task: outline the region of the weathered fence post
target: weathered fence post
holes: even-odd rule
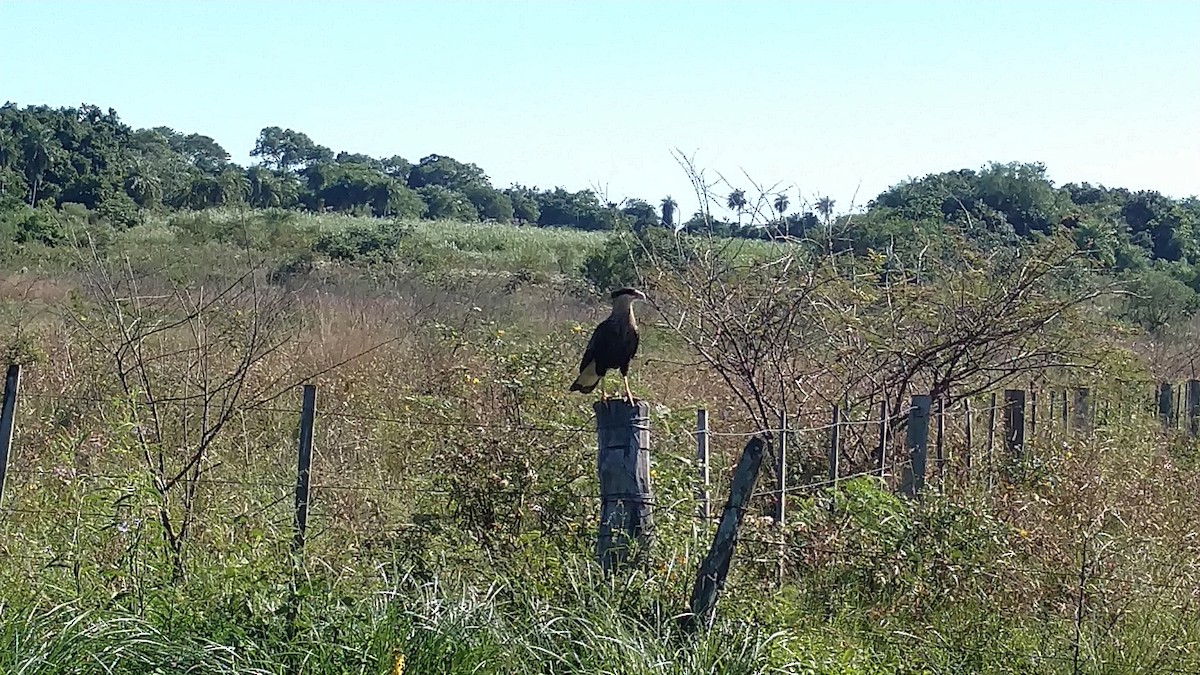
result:
[[[879,437],[878,471],[881,478],[885,477],[888,459],[889,427],[890,427],[889,412],[889,405],[885,394],[880,406]]]
[[[842,407],[837,404],[833,404],[828,456],[829,463],[828,478],[831,488],[831,497],[829,507],[831,513],[835,511],[836,505],[836,499],[840,470],[842,411]]]
[[[697,412],[697,459],[699,474],[699,485],[697,494],[698,502],[698,518],[706,524],[711,517],[710,498],[709,430],[707,410],[701,407]]]
[[[786,514],[787,484],[787,465],[788,443],[787,420],[784,414],[780,413],[778,417],[778,428],[776,440],[775,468],[776,484],[776,497],[774,517],[776,525],[781,526],[785,523]]]
[[[630,559],[630,550],[635,547],[633,559],[637,562],[643,561],[653,540],[654,528],[652,509],[653,497],[650,480],[649,426],[648,421],[649,405],[644,401],[636,401],[632,406],[622,399],[608,399],[594,403],[598,444],[597,461],[601,503],[596,552],[597,560],[607,574]]]
[[[1032,440],[1036,441],[1038,413],[1038,395],[1037,391],[1031,389],[1029,393],[1029,434]]]
[[[2,407],[0,407],[0,505],[2,503],[10,451],[15,427],[16,405],[19,387],[20,375],[20,364],[10,364],[7,369],[4,388]]]
[[[316,386],[310,384],[304,385],[298,443],[298,465],[295,498],[293,553],[304,548],[309,500],[310,474],[315,413]]]
[[[1067,390],[1065,389],[1061,392],[1060,401],[1060,410],[1062,426],[1065,435],[1070,429],[1068,414],[1068,401]]]
[[[922,491],[926,475],[926,468],[931,400],[930,395],[913,395],[909,413],[906,444],[910,459],[906,463],[902,474],[901,493],[911,498],[917,497]]]
[[[1008,389],[1004,391],[1005,405],[1004,426],[1005,434],[1004,442],[1006,453],[1010,459],[1020,460],[1024,456],[1025,442],[1025,406],[1026,392],[1018,389]]]
[[[963,465],[967,475],[967,480],[969,480],[972,465],[973,435],[973,413],[969,397],[963,399],[965,415],[965,440],[963,460]]]
[[[985,451],[985,466],[984,470],[987,474],[990,488],[991,475],[994,467],[994,452],[997,409],[997,394],[993,392],[990,396],[989,402],[987,440],[987,445]]]
[[[937,437],[935,443],[935,461],[940,489],[945,476],[943,476],[945,459],[944,454],[944,437],[945,433],[944,412],[944,398],[938,397],[935,402],[936,428]]]
[[[1164,430],[1168,430],[1171,426],[1172,412],[1174,402],[1174,398],[1171,383],[1163,381],[1158,385],[1158,411]]]
[[[1200,380],[1192,379],[1188,379],[1186,386],[1186,390],[1188,425],[1189,435],[1195,437],[1200,431]]]
[[[1092,430],[1091,405],[1091,393],[1089,387],[1077,387],[1075,391],[1074,402],[1075,427],[1089,434]]]
[[[781,412],[778,418],[778,430],[775,472],[777,481],[775,520],[775,525],[779,532],[779,547],[777,553],[777,575],[776,582],[778,586],[782,586],[785,568],[786,548],[786,535],[783,530],[786,522],[787,480],[788,428],[787,417]]]
[[[733,476],[729,498],[723,510],[720,522],[708,553],[700,565],[689,604],[689,613],[682,616],[679,621],[686,627],[694,629],[702,623],[706,625],[711,623],[719,593],[723,586],[728,573],[737,537],[737,530],[744,514],[745,508],[751,497],[759,474],[766,442],[760,437],[753,437],[744,449]]]

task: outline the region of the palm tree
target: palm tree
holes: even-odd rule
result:
[[[674,228],[674,218],[676,210],[678,206],[677,202],[668,194],[661,202],[662,222],[664,226]]]
[[[783,193],[777,194],[773,204],[775,209],[779,214],[781,221],[788,208],[790,203],[787,195]]]
[[[53,145],[53,136],[51,130],[44,128],[37,128],[30,131],[26,137],[24,149],[27,175],[31,185],[30,196],[30,206],[36,205],[36,199],[41,180],[50,163],[51,154],[54,150]]]
[[[734,189],[727,198],[727,208],[736,211],[738,226],[741,227],[741,217],[747,205],[744,189]]]
[[[819,199],[816,205],[816,209],[821,215],[826,225],[829,224],[835,205],[835,201],[827,196],[824,196]]]

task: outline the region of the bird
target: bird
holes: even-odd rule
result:
[[[633,311],[634,300],[644,300],[648,297],[640,290],[626,286],[611,292],[611,298],[613,307],[610,315],[596,326],[587,345],[580,364],[578,375],[569,390],[590,394],[603,380],[608,370],[618,369],[622,375],[627,403],[632,405],[634,400],[629,387],[628,374],[630,362],[637,352],[639,341],[639,333]],[[601,386],[601,401],[607,397]]]

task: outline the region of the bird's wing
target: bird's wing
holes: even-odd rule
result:
[[[598,342],[603,339],[602,334],[606,332],[608,319],[606,319],[597,325],[592,334],[587,345],[582,358],[579,369],[581,373],[589,364],[595,360],[595,353]]]

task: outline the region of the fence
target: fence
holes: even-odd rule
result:
[[[689,485],[670,500],[645,495],[659,527],[690,523],[698,534],[715,534],[714,546],[732,555],[735,542],[752,548],[748,560],[773,564],[777,583],[784,583],[793,569],[819,564],[819,556],[862,555],[862,550],[791,544],[786,537],[737,536],[736,524],[744,514],[768,518],[780,532],[787,526],[790,500],[816,497],[828,500],[827,509],[836,510],[838,489],[845,481],[872,476],[908,498],[919,499],[931,489],[944,493],[1008,479],[1050,447],[1132,414],[1155,414],[1164,430],[1195,436],[1200,432],[1200,382],[1193,380],[1182,386],[1159,382],[1134,404],[1128,398],[1100,400],[1087,388],[1010,389],[948,406],[945,399],[915,394],[903,411],[890,411],[886,401],[836,405],[779,419],[775,429],[721,430],[707,410],[696,410],[695,424],[685,435],[695,444]],[[507,475],[473,493],[456,492],[418,480],[439,467],[450,474],[445,454],[432,453],[427,471],[411,471],[404,458],[388,455],[388,448],[420,438],[443,450],[455,447],[445,432],[456,431],[472,444],[506,450],[537,445],[551,451],[586,447],[597,423],[569,424],[440,420],[348,409],[331,396],[325,403],[314,386],[305,386],[298,407],[260,405],[242,413],[265,418],[242,426],[250,430],[239,448],[217,458],[226,468],[206,467],[198,496],[212,512],[206,521],[230,524],[219,536],[244,539],[253,547],[257,532],[290,530],[289,549],[302,557],[311,544],[335,532],[343,569],[366,558],[365,551],[411,544],[405,533],[433,517],[420,507],[452,497],[481,512],[477,519],[502,523],[507,516],[484,501],[502,487]],[[19,392],[20,369],[9,367],[0,419],[0,555],[23,560],[36,569],[71,565],[70,556],[120,557],[114,538],[134,536],[151,513],[130,511],[128,494],[148,487],[128,468],[142,466],[136,460],[110,471],[93,451],[63,446],[49,454],[73,452],[75,462],[29,464],[21,448],[21,400],[75,403],[81,406],[105,405],[103,400]],[[738,442],[767,437],[760,449],[769,478],[744,493],[729,495],[733,477],[727,442]],[[71,517],[110,520],[106,535],[74,540],[71,551],[57,550],[49,529],[39,538],[24,528],[64,526]],[[629,486],[570,493],[589,498],[592,515],[605,523],[604,502]],[[90,481],[89,491],[39,490],[39,485]],[[1072,579],[1079,571],[1013,568],[1017,572]],[[587,481],[597,467],[563,469],[564,479]],[[719,582],[694,591],[714,602]],[[1196,588],[1143,581],[1165,589],[1194,594]],[[59,493],[77,495],[73,513],[56,497]],[[701,565],[700,580],[714,580],[716,572]],[[649,452],[649,438],[640,436],[631,443]],[[645,487],[651,483],[649,457],[644,457]],[[600,540],[593,530],[579,533],[579,539]],[[404,504],[388,510],[381,505],[391,498]],[[22,546],[11,545],[16,533],[25,537]],[[334,569],[333,556],[322,562]]]

